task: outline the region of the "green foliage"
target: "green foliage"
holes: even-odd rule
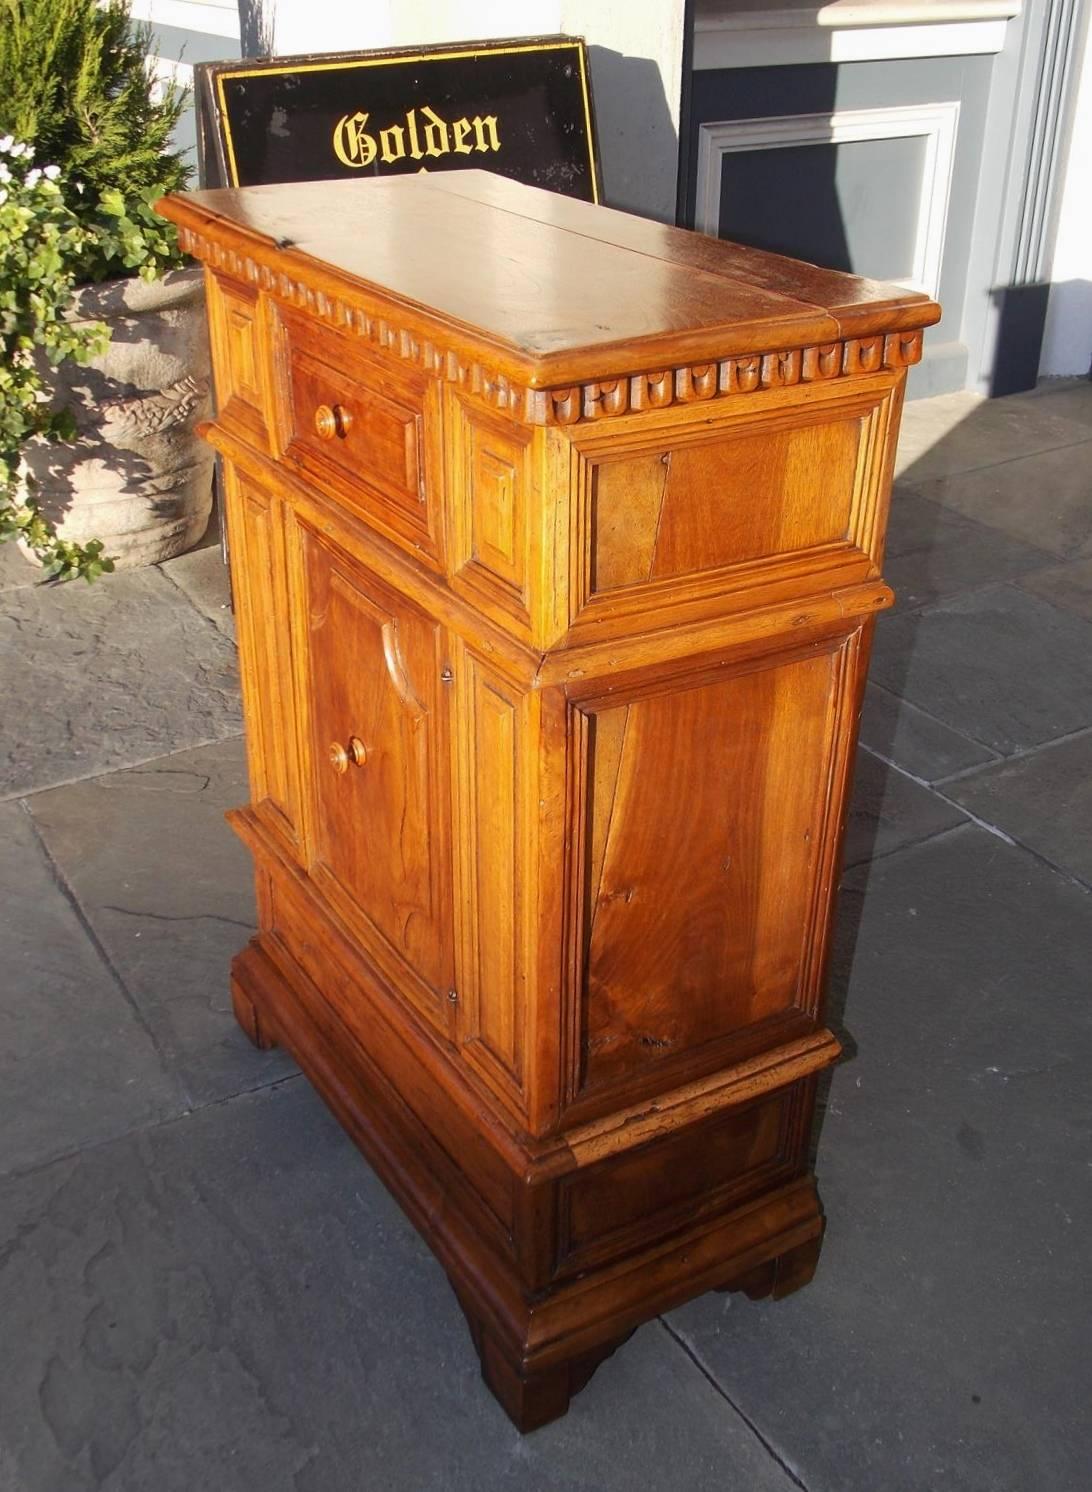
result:
[[[39,370],[43,358],[55,365],[68,356],[83,362],[105,347],[109,334],[105,326],[79,329],[62,315],[76,285],[136,273],[149,280],[183,263],[174,227],[152,211],[158,197],[185,187],[189,171],[170,140],[186,101],[185,90],[152,81],[149,28],[131,24],[127,0],[0,0],[0,507],[0,540],[19,536],[44,562],[47,574],[63,580],[79,574],[90,580],[114,566],[98,541],[82,546],[60,540],[31,492],[18,487],[20,449],[30,438],[69,439],[76,433],[70,413],[51,410]]]
[[[76,431],[70,410],[55,411],[48,406],[38,361],[43,357],[54,366],[66,357],[85,362],[105,348],[110,334],[104,324],[77,324],[65,317],[79,269],[91,251],[93,233],[66,205],[57,168],[31,168],[29,146],[0,139],[0,181],[0,540],[20,536],[41,560],[48,575],[64,580],[79,574],[90,580],[114,566],[98,540],[83,546],[61,540],[41,512],[32,492],[20,490],[18,478],[21,448],[30,438],[71,439]]]
[[[110,277],[136,273],[146,280],[153,280],[169,269],[181,266],[186,260],[179,248],[175,226],[154,211],[154,203],[164,192],[158,185],[139,192],[124,193],[115,188],[106,189],[93,206],[79,215],[91,230],[87,251],[77,268],[79,281],[98,281]]]
[[[0,0],[0,133],[33,143],[37,161],[59,165],[68,181],[82,183],[91,202],[110,190],[120,191],[126,201],[143,200],[185,187],[188,171],[179,153],[171,148],[171,137],[186,102],[186,93],[175,86],[153,87],[148,70],[149,28],[131,24],[127,0],[27,0]]]
[[[161,195],[184,188],[190,173],[179,152],[171,148],[171,136],[187,101],[187,93],[172,83],[156,84],[150,70],[150,28],[131,24],[126,0],[0,0],[0,135],[31,143],[36,161],[58,166],[68,207],[92,231],[76,270],[78,283],[137,273],[150,279],[183,263],[175,228],[153,212],[152,205]]]

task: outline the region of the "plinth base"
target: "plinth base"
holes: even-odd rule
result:
[[[429,1085],[422,1070],[411,1102],[399,1092],[375,1055],[341,1019],[301,967],[290,965],[279,942],[268,952],[260,936],[234,960],[231,997],[238,1022],[250,1040],[262,1049],[280,1044],[290,1052],[431,1247],[446,1272],[468,1322],[487,1385],[520,1431],[531,1431],[565,1414],[572,1396],[640,1324],[712,1288],[780,1297],[808,1282],[816,1264],[824,1224],[812,1177],[803,1174],[774,1190],[687,1228],[668,1214],[662,1236],[588,1271],[533,1287],[526,1279],[527,1261],[543,1257],[545,1239],[516,1235],[508,1254],[481,1218],[458,1162],[436,1139],[443,1134],[445,1093]],[[549,1211],[540,1203],[524,1211],[522,1228],[534,1232],[534,1218]],[[527,1175],[511,1180],[527,1188]],[[553,1182],[542,1182],[543,1198]]]

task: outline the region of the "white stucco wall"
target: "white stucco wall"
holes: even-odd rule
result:
[[[605,198],[609,204],[672,222],[675,214],[683,31],[683,0],[525,0],[517,7],[508,0],[373,0],[352,9],[339,0],[260,0],[261,27],[277,54],[390,47],[560,33],[583,36],[589,44]]]
[[[265,0],[261,8],[272,24],[273,47],[278,54],[403,46],[513,35],[513,21],[517,22],[516,34],[529,35],[558,29],[559,0],[523,0],[518,9],[507,0],[370,0],[364,5],[348,7],[340,0]]]
[[[1054,252],[1050,273],[1052,283],[1040,367],[1040,376],[1087,375],[1092,364],[1092,27],[1086,38]]]
[[[679,111],[681,97],[684,7],[681,0],[562,0],[559,30],[566,34],[584,36],[591,50],[592,76],[605,194],[607,204],[673,223],[676,215]]]

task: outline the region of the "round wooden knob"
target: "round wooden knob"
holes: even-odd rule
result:
[[[346,747],[336,742],[331,744],[329,751],[329,761],[337,773],[342,774],[346,772],[350,764],[363,767],[367,760],[367,750],[363,742],[355,735],[350,737]]]
[[[353,419],[347,409],[340,405],[331,406],[324,404],[317,408],[314,419],[315,429],[321,439],[328,440],[347,437]]]

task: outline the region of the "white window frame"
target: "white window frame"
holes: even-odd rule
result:
[[[937,103],[715,122],[700,125],[699,137],[695,226],[702,232],[719,235],[723,164],[725,156],[734,153],[801,145],[838,144],[868,140],[923,137],[926,151],[921,181],[910,275],[893,283],[937,297],[939,288],[960,105],[957,100]]]

